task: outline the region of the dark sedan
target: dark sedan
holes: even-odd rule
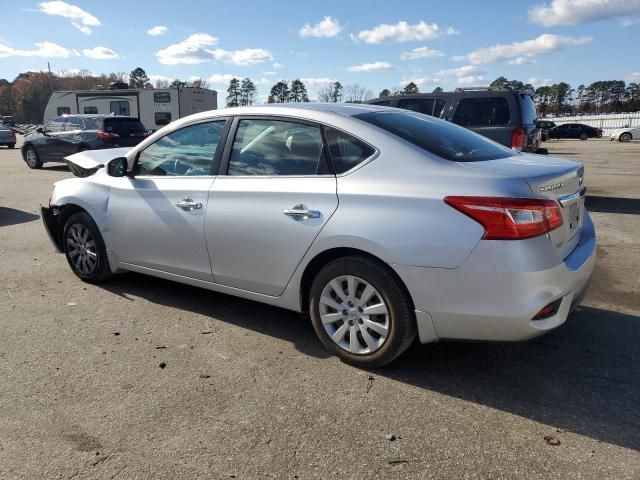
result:
[[[602,137],[602,130],[583,124],[563,124],[555,127],[549,130],[549,138],[562,139],[564,138],[586,140],[589,138],[598,138]]]
[[[0,145],[4,145],[10,148],[14,148],[16,143],[16,138],[15,133],[12,129],[5,125],[0,123]]]
[[[62,115],[52,120],[43,127],[38,127],[36,131],[25,136],[22,148],[22,155],[24,160],[31,169],[41,168],[44,162],[62,162],[66,156],[82,151],[87,150],[134,146],[147,136],[147,131],[139,119],[132,117],[108,115]]]

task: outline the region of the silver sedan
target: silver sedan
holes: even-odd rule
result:
[[[447,339],[507,341],[528,339],[560,326],[583,297],[595,264],[596,241],[594,227],[584,206],[584,167],[577,161],[519,153],[453,124],[413,112],[376,106],[302,104],[237,108],[200,113],[171,123],[132,149],[81,152],[66,159],[77,177],[58,182],[42,218],[55,247],[65,254],[72,271],[84,281],[98,283],[122,271],[140,272],[309,314],[316,333],[327,349],[349,363],[369,367],[383,366],[401,354],[417,337],[422,344]]]

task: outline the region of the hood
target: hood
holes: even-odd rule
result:
[[[90,150],[84,151],[65,157],[65,162],[74,175],[80,177],[86,177],[92,175],[109,161],[116,158],[125,156],[132,149],[129,147],[123,147],[119,148],[94,150]]]

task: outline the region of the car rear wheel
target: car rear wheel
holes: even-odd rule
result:
[[[37,152],[33,146],[27,146],[24,152],[24,159],[29,168],[34,169],[38,169],[42,167],[42,163]]]
[[[579,139],[580,137],[580,140],[584,141],[588,139],[590,137],[585,133],[581,133]]]
[[[619,140],[621,142],[630,142],[632,138],[632,135],[629,133],[624,133],[620,135]]]
[[[7,145],[9,149],[13,149],[15,148],[15,144],[9,144]]]
[[[102,237],[97,226],[91,217],[85,212],[79,212],[70,216],[65,223],[63,231],[63,240],[65,256],[72,270],[81,280],[91,283],[99,283],[112,276],[107,257],[106,250]]]
[[[417,330],[414,312],[411,301],[402,284],[385,265],[365,257],[351,256],[337,259],[328,264],[318,273],[311,286],[310,299],[311,320],[316,333],[326,348],[346,362],[361,367],[369,368],[382,366],[390,362],[404,352],[415,338]]]

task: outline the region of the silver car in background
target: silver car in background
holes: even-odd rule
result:
[[[78,177],[56,183],[49,207],[42,209],[44,223],[56,248],[65,254],[74,273],[83,280],[97,283],[121,271],[140,272],[297,311],[308,311],[316,333],[327,349],[351,364],[368,367],[382,366],[397,357],[418,337],[423,344],[444,339],[508,341],[529,339],[560,326],[583,297],[595,264],[596,241],[593,223],[584,207],[584,167],[577,161],[518,153],[463,128],[429,116],[388,107],[327,104],[246,107],[206,112],[183,118],[157,132],[132,149],[77,153],[66,160]]]

